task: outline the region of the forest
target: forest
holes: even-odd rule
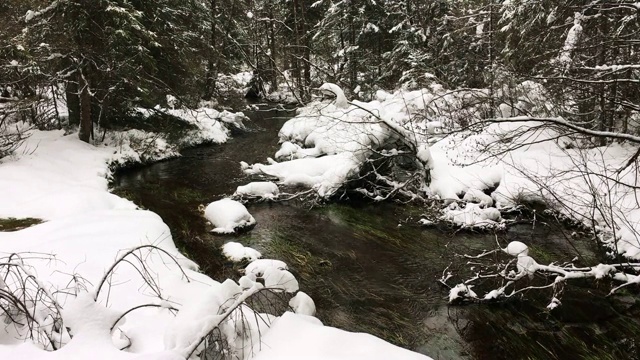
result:
[[[218,75],[252,71],[260,90],[267,93],[285,85],[298,103],[308,102],[313,91],[325,82],[336,83],[357,99],[369,100],[377,89],[420,88],[436,81],[448,89],[487,88],[490,117],[500,103],[511,103],[507,93],[495,91],[530,79],[545,85],[552,110],[589,129],[633,133],[637,127],[638,97],[638,3],[631,1],[511,1],[237,1],[39,1],[7,0],[0,4],[5,26],[0,34],[1,84],[4,99],[16,99],[24,108],[44,99],[55,102],[55,94],[64,92],[69,104],[69,121],[78,124],[82,118],[81,137],[87,142],[93,122],[106,126],[137,106],[153,107],[169,94],[178,97],[185,106],[194,107],[219,95]],[[44,127],[56,122],[55,114],[29,113],[31,122]]]
[[[549,359],[586,358],[637,359],[640,355],[640,200],[640,2],[629,0],[124,0],[1,0],[0,5],[0,223],[0,358],[61,359],[392,359]]]

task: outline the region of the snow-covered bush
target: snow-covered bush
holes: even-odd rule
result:
[[[2,111],[3,109],[0,105],[0,159],[10,155],[24,142],[29,135],[28,126],[24,123],[14,123],[9,120],[9,115],[3,115]]]
[[[47,350],[57,350],[69,342],[70,336],[63,318],[62,307],[58,302],[57,297],[42,284],[28,263],[22,256],[32,257],[31,254],[11,254],[0,258],[0,320],[7,325],[3,328],[9,336],[22,341],[29,340]],[[43,254],[39,257],[45,260],[54,261],[54,256]]]
[[[6,333],[0,339],[11,338],[20,341],[31,341],[45,350],[54,351],[82,346],[79,341],[90,342],[108,352],[112,358],[118,356],[118,350],[140,346],[131,342],[142,338],[127,335],[126,318],[132,313],[145,308],[156,308],[174,312],[175,316],[164,336],[165,350],[189,358],[193,353],[201,359],[249,359],[259,351],[261,339],[276,318],[290,310],[312,316],[316,309],[312,299],[298,290],[296,281],[281,262],[261,261],[249,266],[239,284],[230,279],[200,293],[198,297],[181,304],[172,304],[147,260],[155,253],[159,254],[180,273],[182,282],[189,283],[192,277],[180,266],[185,263],[159,247],[146,245],[126,251],[114,262],[94,288],[79,274],[74,274],[66,289],[50,292],[28,263],[34,260],[34,254],[26,254],[26,259],[16,253],[0,259],[0,318],[5,325]],[[127,281],[142,281],[144,287],[157,298],[151,298],[149,303],[136,305],[125,311],[110,309],[110,302],[120,303],[120,299],[110,297],[112,276],[120,266],[131,266],[141,279],[131,278]],[[39,254],[37,261],[56,261],[53,255]],[[61,298],[65,299],[63,305],[57,302]],[[298,293],[293,298],[288,293]]]

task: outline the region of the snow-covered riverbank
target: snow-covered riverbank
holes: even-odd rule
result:
[[[324,84],[320,91],[336,95],[333,101],[315,101],[299,110],[299,115],[285,123],[280,132],[281,148],[267,164],[241,164],[246,173],[279,179],[281,185],[313,188],[320,197],[328,198],[340,193],[350,183],[351,189],[377,201],[399,194],[409,198],[419,196],[443,200],[442,219],[464,227],[502,226],[498,210],[533,201],[545,202],[552,210],[595,229],[603,243],[630,258],[640,258],[640,212],[637,205],[637,161],[626,164],[637,150],[636,146],[611,142],[606,146],[594,146],[588,131],[581,133],[563,126],[566,122],[560,118],[551,116],[544,87],[529,80],[494,96],[508,96],[512,103],[497,104],[497,118],[488,119],[487,89],[446,90],[439,83],[420,90],[400,90],[390,93],[380,90],[371,102],[347,101],[341,89],[333,84]],[[412,158],[416,170],[408,176],[407,172],[383,173],[380,159],[402,157]],[[421,167],[428,171],[431,180],[420,183]],[[427,219],[426,224],[438,219]]]
[[[49,306],[27,301],[27,312],[37,314],[27,325],[8,320],[7,331],[0,335],[0,357],[12,359],[87,359],[126,359],[139,357],[149,359],[183,359],[195,347],[206,329],[218,323],[233,344],[230,348],[244,359],[257,353],[260,359],[307,358],[330,359],[422,359],[426,357],[394,346],[370,335],[349,333],[321,325],[316,319],[289,313],[274,322],[270,330],[260,325],[260,341],[247,337],[256,332],[233,335],[233,321],[221,316],[229,304],[260,289],[259,283],[243,280],[241,286],[230,280],[220,283],[196,271],[198,266],[178,253],[166,224],[154,213],[139,209],[132,203],[108,192],[109,165],[133,153],[126,146],[88,145],[78,140],[75,134],[64,136],[62,131],[34,131],[13,157],[4,159],[0,165],[0,217],[30,217],[44,219],[44,223],[16,232],[0,232],[1,269],[19,268],[18,273],[33,275],[36,293],[44,293]],[[146,248],[136,251],[109,273],[110,267],[131,249],[149,244],[161,250]],[[11,291],[21,286],[4,278],[0,290]],[[124,321],[116,321],[124,312],[141,305],[147,306],[125,314]],[[9,313],[18,319],[23,313],[18,310]],[[3,313],[3,320],[8,319],[8,313]]]

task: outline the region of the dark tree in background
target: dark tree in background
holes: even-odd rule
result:
[[[196,107],[200,99],[212,99],[219,95],[218,76],[250,70],[267,91],[285,85],[301,103],[308,101],[313,89],[327,81],[341,85],[349,95],[366,99],[378,89],[419,88],[436,81],[448,88],[488,88],[489,117],[495,114],[500,103],[510,102],[498,90],[529,79],[546,86],[556,113],[594,129],[637,133],[640,106],[639,27],[637,2],[629,0],[598,1],[450,0],[343,0],[253,0],[249,1],[215,0],[4,0],[0,5],[0,12],[5,24],[0,32],[0,90],[15,102],[31,103],[65,94],[69,109],[69,122],[80,124],[81,139],[88,141],[95,123],[106,127],[113,118],[124,118],[135,106],[150,107],[163,102],[167,93],[178,97],[184,106]],[[47,124],[57,114],[39,115],[36,108],[21,107],[22,119]]]

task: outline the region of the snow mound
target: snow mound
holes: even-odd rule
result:
[[[455,301],[458,299],[466,297],[477,298],[477,294],[471,289],[474,285],[457,284],[457,285],[450,289],[449,297],[449,301],[450,303]]]
[[[289,272],[286,264],[282,261],[265,259],[260,259],[250,263],[245,269],[245,276],[250,280],[254,282],[262,282],[266,288],[277,289],[285,291],[290,293],[294,293],[299,290],[299,286],[298,282],[293,275]]]
[[[223,319],[221,308],[226,303],[237,298],[243,291],[238,284],[229,279],[223,283],[215,285],[208,289],[202,291],[198,297],[189,299],[183,305],[180,312],[176,315],[164,336],[164,344],[166,349],[172,349],[179,350],[189,348],[205,334],[207,329],[211,329],[219,324]]]
[[[205,209],[204,216],[212,223],[215,228],[211,231],[217,233],[231,233],[241,229],[253,226],[256,222],[252,215],[248,211],[244,205],[237,201],[226,198],[210,203]]]
[[[512,256],[527,256],[528,254],[528,246],[525,244],[519,241],[513,241],[508,244],[506,248],[502,249],[502,251]]]
[[[234,194],[234,195],[238,196],[255,197],[259,197],[268,199],[272,199],[276,198],[279,194],[279,190],[276,184],[272,182],[268,182],[252,182],[246,185],[238,186]]]
[[[295,296],[290,299],[289,305],[294,311],[297,314],[312,316],[314,316],[316,312],[316,307],[314,302],[310,296],[303,292],[299,291]]]
[[[296,360],[300,359],[311,360],[387,360],[391,359],[398,360],[429,360],[429,357],[409,351],[383,341],[375,336],[359,333],[353,333],[325,326],[315,318],[288,312],[278,319],[263,339],[262,350],[255,358],[255,360]],[[291,334],[296,334],[294,342],[291,338]]]
[[[282,144],[280,149],[276,152],[275,156],[276,160],[291,160],[297,157],[298,151],[302,149],[299,145],[292,143],[288,141],[282,142]]]
[[[262,254],[256,250],[252,248],[243,246],[242,244],[235,242],[228,242],[223,245],[222,250],[224,255],[230,260],[235,262],[239,262],[245,259],[250,261],[254,261],[263,256]]]

